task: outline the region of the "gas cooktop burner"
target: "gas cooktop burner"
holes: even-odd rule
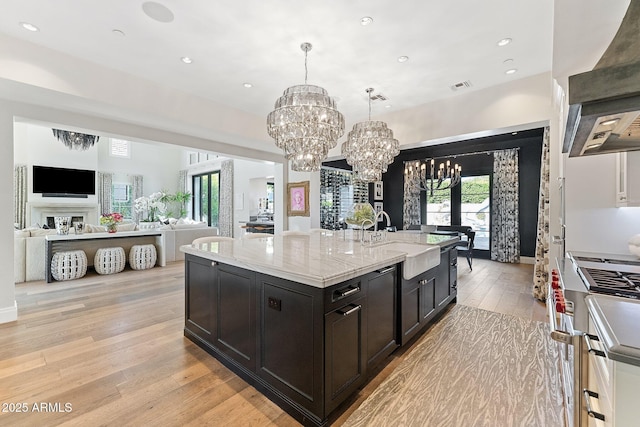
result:
[[[589,290],[593,292],[603,293],[637,299],[640,298],[640,274],[632,273],[623,273],[616,271],[587,268],[580,268],[589,284]]]

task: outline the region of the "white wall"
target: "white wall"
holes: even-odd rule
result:
[[[131,143],[131,154],[129,158],[114,157],[109,154],[109,138],[101,138],[98,153],[98,170],[102,172],[109,172],[115,174],[114,178],[126,179],[134,175],[143,175],[143,193],[147,195],[163,190],[172,193],[177,192],[178,178],[178,173],[182,166],[182,160],[184,148],[165,144],[159,144],[136,142]]]
[[[0,216],[0,323],[10,322],[17,319],[17,305],[15,301],[13,227],[14,220],[13,209],[0,209]],[[0,150],[0,199],[9,205],[8,201],[13,200],[13,140],[14,136],[13,123],[13,116],[10,106],[0,103]]]
[[[574,250],[616,254],[629,254],[627,241],[631,236],[640,233],[640,208],[636,207],[615,208],[616,189],[615,154],[605,154],[578,158],[565,158],[566,183],[567,227],[567,250]],[[640,168],[640,163],[629,167]]]

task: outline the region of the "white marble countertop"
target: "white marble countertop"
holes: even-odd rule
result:
[[[640,367],[640,336],[637,329],[640,322],[640,301],[624,298],[597,294],[586,296],[587,306],[597,329],[599,337],[605,348],[607,354],[610,359],[634,365]]]
[[[326,230],[321,232],[313,232],[307,235],[266,235],[260,238],[250,239],[237,238],[232,241],[224,241],[193,245],[184,245],[180,247],[181,251],[204,258],[321,288],[327,287],[381,268],[404,261],[407,253],[386,248],[384,244],[364,245],[354,235],[353,230],[339,231]],[[440,246],[451,244],[459,240],[459,237],[432,235],[425,233],[387,233],[387,241],[418,243],[433,246],[433,250],[439,250]]]

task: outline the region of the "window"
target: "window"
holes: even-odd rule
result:
[[[490,217],[490,175],[481,175],[483,176],[465,177],[462,178],[461,187],[461,225],[470,226],[476,231],[474,245],[476,249],[489,249]]]
[[[110,141],[110,155],[112,156],[119,157],[130,158],[130,145],[129,141],[119,139],[115,139],[111,138]]]
[[[427,193],[426,218],[426,224],[431,225],[451,225],[451,189],[441,190],[434,191],[433,197]]]
[[[132,186],[128,183],[113,183],[112,188],[111,197],[112,211],[121,213],[125,219],[133,219],[132,200]]]
[[[193,187],[193,219],[206,222],[210,226],[219,227],[219,170],[198,175],[194,175],[192,179]]]

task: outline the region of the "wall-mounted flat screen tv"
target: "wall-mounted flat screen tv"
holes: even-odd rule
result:
[[[42,193],[44,197],[86,197],[89,195],[95,195],[95,170],[87,170],[62,168],[33,165],[33,193]]]

